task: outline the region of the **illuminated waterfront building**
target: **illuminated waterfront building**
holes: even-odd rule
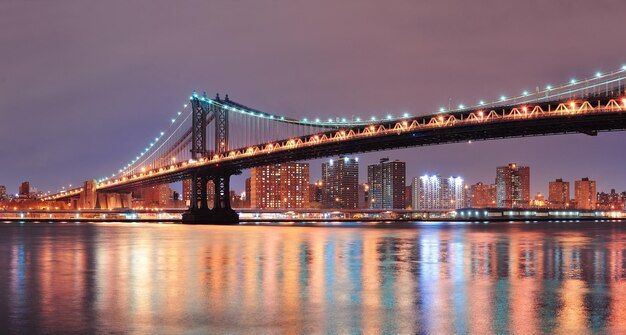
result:
[[[250,202],[251,208],[307,208],[309,205],[309,163],[285,163],[260,167],[251,168],[250,197]]]
[[[355,209],[359,206],[358,191],[358,158],[342,157],[337,160],[332,159],[327,162],[322,163],[322,185],[323,189],[322,200],[322,207],[327,208]]]
[[[165,207],[169,206],[172,202],[173,191],[168,184],[155,185],[157,186],[147,187],[142,189],[141,194],[142,202],[144,207]]]
[[[0,201],[2,201],[8,199],[8,197],[6,191],[6,186],[4,185],[0,185]]]
[[[380,164],[368,165],[368,183],[370,187],[371,200],[370,201],[370,208],[379,209],[405,209],[406,163],[399,160],[391,161],[387,158],[382,158]]]
[[[570,207],[570,183],[559,178],[554,181],[549,182],[549,197],[548,195],[549,207],[557,209],[564,209]]]
[[[615,189],[611,189],[610,193],[601,192],[597,193],[596,209],[607,210],[624,210],[626,203],[626,192],[617,193]]]
[[[462,208],[464,205],[464,198],[463,178],[451,176],[445,179],[438,175],[431,176],[425,175],[413,178],[412,187],[413,185],[412,196],[413,200],[412,207],[417,210],[441,210]]]
[[[497,207],[502,208],[527,208],[530,204],[530,168],[526,166],[521,166],[514,163],[511,163],[506,166],[497,167],[496,174],[496,195]]]
[[[470,203],[470,207],[481,208],[496,207],[496,184],[486,184],[479,182],[470,186],[470,194],[471,198]]]
[[[586,210],[592,210],[596,209],[596,182],[586,177],[579,180],[575,181],[575,194],[576,208]]]

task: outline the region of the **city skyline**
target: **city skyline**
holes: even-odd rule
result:
[[[581,49],[576,53],[564,52],[577,41],[594,39],[594,34],[582,26],[567,26],[567,34],[556,41],[543,31],[563,32],[564,26],[548,19],[542,27],[525,27],[542,33],[521,32],[504,17],[494,15],[501,5],[495,2],[489,11],[478,11],[473,4],[462,3],[444,11],[472,34],[462,37],[453,34],[442,40],[437,33],[420,36],[417,22],[445,31],[458,29],[433,20],[429,15],[445,4],[429,6],[427,12],[419,4],[407,3],[392,7],[371,3],[356,10],[345,4],[332,4],[335,15],[325,26],[310,23],[326,15],[310,4],[296,10],[292,3],[271,10],[283,20],[281,25],[267,26],[255,16],[269,9],[253,5],[249,11],[230,4],[217,4],[207,11],[237,12],[243,24],[240,28],[252,35],[272,36],[287,43],[266,47],[244,43],[249,39],[222,28],[221,19],[199,20],[202,10],[171,12],[160,2],[151,3],[150,9],[167,20],[148,15],[138,21],[131,13],[139,9],[134,4],[103,6],[99,12],[67,0],[54,3],[7,2],[0,18],[18,27],[21,22],[39,22],[50,28],[43,30],[32,24],[14,32],[7,30],[0,32],[0,39],[10,52],[3,59],[7,65],[0,84],[0,110],[13,121],[0,125],[0,142],[9,143],[1,152],[4,162],[0,175],[1,182],[13,190],[25,178],[47,191],[107,175],[144,147],[137,139],[151,138],[194,88],[206,89],[210,93],[221,92],[251,102],[263,109],[295,117],[364,116],[409,113],[423,114],[435,111],[441,106],[475,103],[480,99],[496,99],[501,95],[510,95],[620,67],[626,60],[609,48],[600,50]],[[575,135],[479,142],[360,155],[364,164],[371,164],[386,156],[410,157],[408,164],[420,162],[417,156],[427,156],[430,162],[415,174],[439,172],[444,175],[458,174],[448,169],[471,157],[489,166],[508,161],[518,161],[534,167],[540,181],[561,177],[572,180],[597,171],[598,189],[626,189],[626,182],[621,167],[626,163],[615,144],[624,141],[624,133],[594,136]],[[602,7],[614,10],[598,12],[593,5],[581,1],[575,6],[552,3],[515,3],[514,12],[527,16],[558,11],[570,17],[585,17],[587,24],[617,25],[621,4],[602,0]],[[236,58],[201,52],[190,53],[178,52],[200,37],[196,32],[182,37],[175,33],[178,21],[195,21],[212,36],[220,39]],[[309,57],[308,40],[316,41],[316,51],[333,58],[332,68],[342,71],[328,71],[328,63]],[[469,180],[486,180],[485,167],[474,163],[468,165],[464,176]],[[380,9],[397,20],[381,29],[367,24],[381,15]],[[482,56],[482,45],[489,40],[508,40],[486,58]],[[294,58],[276,64],[273,57],[283,46],[294,53]],[[541,58],[529,51],[525,43],[512,42],[532,34],[532,49],[542,49]],[[52,17],[42,21],[36,18],[62,12],[78,13],[59,22]],[[269,65],[250,74],[252,68],[246,66],[251,58]],[[350,30],[336,29],[343,24],[342,14],[355,17]],[[33,68],[41,81],[14,75]],[[120,24],[101,31],[106,22],[101,14],[114,18]],[[153,39],[142,39],[158,31],[164,43],[150,43]],[[53,54],[44,61],[34,50],[44,49]],[[547,194],[545,186],[531,183],[531,189]],[[463,20],[471,13],[490,20]],[[67,85],[56,85],[55,78],[66,78]],[[317,101],[332,101],[320,111]],[[494,31],[483,23],[487,21],[501,28]],[[96,44],[92,37],[95,30],[102,36]],[[167,72],[156,71],[162,64],[167,64]],[[112,50],[127,50],[124,58]],[[399,66],[388,66],[391,55],[401,55],[390,59]],[[342,39],[350,39],[354,45],[341,44]],[[331,79],[338,84],[331,87],[324,84]],[[313,21],[299,18],[305,12]],[[374,96],[378,99],[360,99],[364,96]],[[607,27],[607,34],[618,31]],[[187,64],[208,64],[199,67]]]

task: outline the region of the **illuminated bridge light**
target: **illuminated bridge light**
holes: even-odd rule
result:
[[[626,71],[626,65],[624,65],[620,68],[624,71]]]
[[[306,122],[308,121],[307,118],[305,118],[301,121]]]
[[[576,84],[577,80],[573,78],[573,79],[570,80],[570,84]]]
[[[394,117],[391,115],[387,115],[387,119],[390,120]]]
[[[602,77],[603,74],[600,72],[596,72],[596,76],[597,78]]]
[[[522,95],[523,94],[525,96],[526,96],[530,93],[527,91],[523,91]]]
[[[547,90],[551,90],[552,88],[552,86],[551,85],[547,85],[546,88]]]
[[[374,116],[373,116],[369,119],[372,121],[376,121],[376,117]]]
[[[445,108],[444,107],[440,107],[439,110],[439,112],[445,112]]]
[[[501,96],[500,99],[502,101],[506,100],[506,96]]]
[[[188,108],[186,107],[189,105],[185,104],[183,106],[184,108]]]
[[[479,105],[483,105],[486,103],[482,100],[480,100],[479,103]]]
[[[409,117],[409,114],[405,112],[403,115],[404,119],[405,118]]]
[[[359,117],[357,117],[356,120],[357,122],[361,122],[361,118]]]
[[[461,109],[465,108],[466,107],[462,104],[460,104],[458,108]]]

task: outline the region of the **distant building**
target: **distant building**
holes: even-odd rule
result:
[[[337,160],[332,160],[322,163],[322,186],[323,188],[322,203],[323,208],[358,209],[359,204],[358,193],[358,158],[342,157]]]
[[[410,185],[405,186],[405,208],[407,209],[411,209],[412,207],[412,184]]]
[[[538,192],[536,196],[534,198],[532,202],[532,206],[530,207],[537,208],[543,208],[547,207],[547,203],[544,196],[543,196],[541,192]]]
[[[184,203],[188,206],[190,205],[191,195],[191,179],[184,179],[182,182],[182,199]]]
[[[575,182],[575,195],[576,207],[579,209],[588,210],[592,210],[596,209],[596,182],[587,177],[582,179]]]
[[[321,206],[323,195],[323,181],[319,180],[315,182],[310,184],[309,188],[310,192],[310,201],[312,202],[319,203]]]
[[[250,197],[251,208],[309,208],[309,163],[284,163],[273,165],[251,168]]]
[[[19,197],[22,198],[29,198],[30,196],[30,185],[28,181],[24,181],[19,187]]]
[[[371,203],[370,191],[370,187],[368,183],[363,183],[359,185],[359,193],[358,197],[359,201],[359,205],[358,208],[363,209],[368,209]]]
[[[437,210],[456,209],[464,206],[464,194],[463,179],[460,177],[450,177],[445,179],[438,175],[429,176],[426,175],[413,178],[412,187],[412,196],[413,200],[412,207],[415,210]]]
[[[141,194],[142,192],[143,207],[167,207],[171,205],[173,198],[173,192],[168,183],[154,186],[143,188]]]
[[[497,207],[504,208],[527,208],[530,204],[530,168],[526,166],[522,166],[512,163],[505,166],[497,167],[496,174],[496,187]]]
[[[4,185],[0,185],[0,201],[7,200],[8,198],[6,191],[6,186]]]
[[[479,208],[490,208],[496,207],[496,184],[486,184],[479,182],[470,186],[471,201],[470,207]]]
[[[564,209],[570,207],[570,183],[559,178],[554,181],[549,182],[549,193],[548,198],[550,208],[560,209]]]
[[[249,177],[245,179],[245,184],[244,189],[245,187],[245,197],[243,205],[244,208],[251,208],[251,193],[252,195],[251,186],[251,177]]]
[[[380,164],[368,165],[368,183],[370,186],[371,197],[370,208],[379,209],[401,209],[405,208],[406,172],[406,163],[398,160],[391,161],[387,158],[382,158]]]
[[[616,192],[615,189],[611,189],[610,193],[599,192],[597,195],[596,209],[607,210],[624,210],[626,201],[626,192],[622,192],[621,194]]]

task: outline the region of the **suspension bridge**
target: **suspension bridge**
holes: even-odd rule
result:
[[[583,80],[572,80],[562,85],[550,86],[513,97],[504,97],[492,102],[480,101],[477,105],[443,109],[433,114],[389,116],[382,118],[361,118],[297,119],[252,108],[227,96],[210,98],[205,94],[192,94],[165,131],[159,133],[144,150],[110,176],[86,182],[81,186],[46,196],[45,201],[76,199],[82,208],[99,208],[130,207],[130,193],[134,189],[191,179],[191,206],[183,215],[183,223],[200,223],[230,224],[238,222],[238,214],[231,208],[229,196],[229,178],[248,168],[299,160],[305,160],[347,154],[451,143],[518,137],[578,133],[594,136],[599,132],[626,130],[626,66],[619,70],[594,76]],[[208,181],[213,181],[215,186],[212,207],[208,202]]]

